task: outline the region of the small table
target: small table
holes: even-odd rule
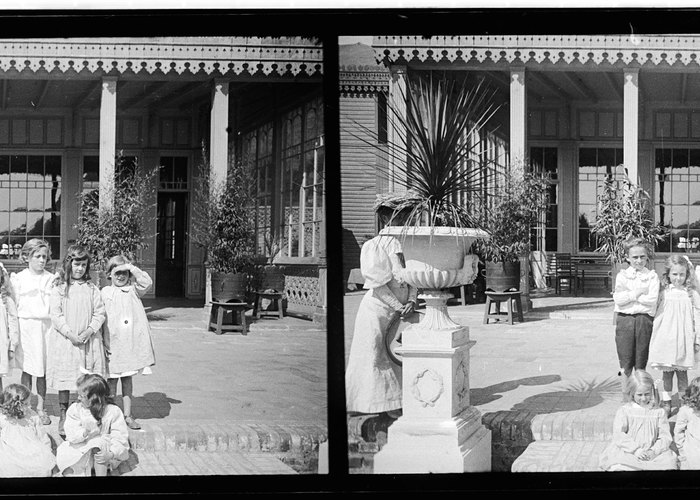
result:
[[[249,305],[244,302],[223,302],[211,301],[212,308],[210,318],[209,328],[214,328],[216,333],[220,335],[225,331],[241,331],[242,335],[247,335],[248,329],[245,312]],[[224,315],[229,312],[232,314],[232,321],[224,324]]]
[[[509,324],[513,325],[513,302],[517,307],[517,314],[520,322],[524,322],[522,311],[521,295],[522,291],[504,292],[494,292],[486,291],[485,315],[484,315],[483,324],[488,324],[489,319],[501,320],[506,318]],[[500,313],[500,306],[501,302],[505,302],[507,307],[507,313]],[[496,312],[491,314],[491,306],[494,303],[496,307]]]

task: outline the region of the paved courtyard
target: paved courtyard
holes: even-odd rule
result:
[[[140,461],[129,475],[198,475],[206,471],[210,474],[246,474],[295,473],[294,469],[279,460],[299,460],[318,447],[318,441],[327,439],[327,399],[326,330],[310,321],[292,317],[261,319],[253,322],[247,336],[238,332],[218,335],[207,329],[207,319],[201,302],[182,300],[144,300],[152,330],[156,361],[152,375],[134,377],[133,413],[144,429],[130,432],[132,447]],[[58,408],[57,393],[49,388],[47,396],[47,409],[52,419],[50,433],[57,439]],[[216,453],[203,460],[174,460],[178,452],[207,451]],[[4,379],[3,384],[19,382],[20,372],[15,369],[12,375]]]

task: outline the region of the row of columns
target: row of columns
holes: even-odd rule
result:
[[[229,87],[229,81],[216,80],[212,90],[212,103],[210,135],[210,162],[212,179],[225,180],[227,172],[228,160]],[[99,144],[99,170],[100,180],[113,179],[115,170],[117,109],[117,77],[103,77],[101,90]],[[108,183],[100,182],[100,203],[110,204]]]
[[[525,67],[510,69],[510,152],[511,164],[522,169],[527,158],[527,93]],[[623,97],[624,101],[623,115],[624,125],[624,150],[625,166],[632,182],[637,182],[638,172],[638,131],[639,109],[639,70],[635,68],[624,69]],[[392,114],[406,115],[407,67],[392,68],[389,90],[389,106]],[[401,171],[396,166],[401,163],[400,150],[405,143],[405,133],[399,121],[390,117],[388,135],[391,150],[390,161],[390,190],[395,190],[399,187],[393,178]]]

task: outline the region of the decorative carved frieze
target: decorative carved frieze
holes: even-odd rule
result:
[[[208,75],[238,75],[246,71],[252,74],[261,71],[265,76],[301,75],[315,75],[323,73],[323,52],[321,44],[315,40],[297,37],[260,38],[256,37],[169,37],[163,38],[49,39],[28,39],[0,40],[0,71],[7,72],[21,71],[46,72],[59,71],[63,73],[71,71],[79,72],[86,70],[91,73],[130,72],[137,73],[144,71],[149,74],[174,72],[178,74],[203,72]]]
[[[373,42],[377,61],[386,64],[413,65],[425,63],[480,65],[515,65],[561,67],[565,69],[605,66],[626,67],[696,69],[700,72],[700,65],[697,60],[700,53],[700,36],[663,35],[653,36],[623,35],[523,35],[517,36],[435,36],[428,38],[417,36],[376,36]]]

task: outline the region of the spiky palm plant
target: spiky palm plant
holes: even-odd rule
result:
[[[480,131],[499,108],[495,101],[495,90],[488,87],[482,79],[472,87],[466,80],[460,84],[447,78],[431,79],[410,81],[406,95],[399,95],[406,103],[405,114],[402,107],[391,103],[387,104],[388,120],[399,133],[389,145],[388,158],[393,168],[386,167],[380,168],[380,175],[409,190],[407,194],[393,193],[388,195],[404,208],[411,206],[410,224],[436,226],[474,226],[477,219],[465,204],[466,198],[482,189],[489,170],[483,168],[479,143],[468,140],[476,132]],[[365,128],[365,135],[353,136],[376,149],[376,144],[369,141],[366,136],[373,137],[377,134]]]

